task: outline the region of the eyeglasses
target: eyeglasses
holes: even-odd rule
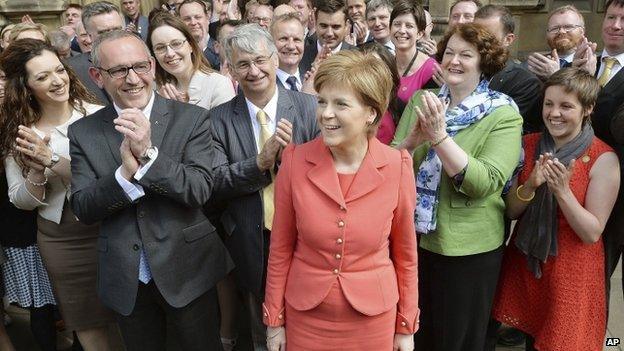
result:
[[[577,28],[581,28],[584,26],[580,25],[562,25],[560,26],[554,26],[547,29],[547,32],[551,34],[554,34],[559,32],[560,30],[564,32],[565,33],[567,33]]]
[[[158,44],[152,47],[155,54],[162,54],[166,52],[167,51],[167,47],[169,47],[173,50],[176,51],[182,48],[182,46],[188,41],[186,40],[177,39],[164,44]]]
[[[117,79],[124,78],[128,75],[130,70],[133,70],[136,74],[141,75],[150,72],[151,68],[151,61],[144,61],[135,63],[131,66],[119,66],[108,69],[105,69],[101,67],[95,67],[98,69],[106,72],[113,78]]]
[[[252,17],[251,20],[252,23],[270,23],[272,19],[273,18],[268,17]]]
[[[265,56],[259,57],[254,60],[246,61],[241,61],[233,65],[234,69],[240,74],[244,74],[248,72],[250,69],[252,64],[253,64],[257,67],[265,67],[270,61],[270,60],[274,53],[272,53],[268,56]]]

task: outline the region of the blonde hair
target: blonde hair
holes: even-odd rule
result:
[[[17,23],[11,30],[9,37],[9,42],[15,41],[18,36],[22,33],[28,31],[38,31],[44,36],[46,43],[50,44],[49,40],[48,33],[46,26],[40,23]]]
[[[392,74],[386,65],[377,57],[370,53],[363,53],[353,50],[345,50],[329,57],[322,62],[316,74],[314,81],[314,87],[317,92],[327,85],[332,85],[341,86],[352,89],[360,98],[364,105],[369,106],[375,111],[377,115],[371,126],[370,133],[374,132],[382,117],[388,107],[390,94],[393,87]]]

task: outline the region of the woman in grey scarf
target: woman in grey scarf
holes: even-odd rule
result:
[[[570,67],[553,74],[545,84],[543,110],[542,114],[546,130],[542,133],[531,134],[524,137],[525,165],[506,198],[508,217],[518,219],[510,245],[506,249],[494,311],[495,318],[527,333],[527,350],[539,350],[543,351],[564,349],[571,351],[601,350],[606,328],[606,307],[604,285],[604,255],[601,235],[616,199],[619,185],[619,164],[617,156],[610,147],[595,137],[589,120],[600,88],[596,79],[586,72]]]

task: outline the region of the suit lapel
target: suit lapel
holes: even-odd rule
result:
[[[276,124],[282,118],[286,119],[293,124],[293,138],[295,134],[295,127],[294,116],[295,108],[293,103],[286,89],[282,86],[278,86],[278,97],[276,115]]]
[[[257,147],[254,134],[252,129],[251,120],[245,99],[243,94],[241,93],[235,97],[234,114],[232,121],[233,128],[236,132],[239,139],[239,144],[242,148],[243,154],[245,158],[253,157],[258,154]]]
[[[339,183],[337,174],[329,148],[324,145],[322,139],[320,138],[313,141],[314,147],[309,149],[306,155],[306,160],[316,165],[308,171],[307,174],[308,179],[322,192],[335,202],[341,206],[346,207],[345,201],[342,194]]]
[[[354,179],[349,191],[346,195],[345,201],[348,203],[362,197],[371,192],[381,185],[385,179],[379,170],[388,163],[387,158],[383,151],[381,143],[374,137],[369,140],[369,145],[367,153]]]
[[[123,139],[123,135],[119,132],[115,130],[113,120],[117,117],[117,113],[114,108],[112,104],[105,107],[101,112],[105,118],[102,119],[103,125],[102,130],[103,136],[107,142],[110,150],[117,164],[121,164],[121,160],[119,148],[121,143]]]
[[[156,94],[150,117],[151,139],[152,145],[160,149],[169,121],[169,113],[167,103],[165,99]]]

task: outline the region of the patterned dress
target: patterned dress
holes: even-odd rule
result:
[[[506,250],[493,312],[494,318],[530,334],[535,340],[534,348],[541,351],[601,351],[606,329],[606,311],[604,275],[604,255],[602,238],[594,244],[584,244],[570,226],[560,210],[558,210],[558,255],[549,257],[542,267],[543,277],[537,280],[528,268],[526,256],[517,249],[514,243],[515,234]],[[591,168],[598,157],[604,153],[613,150],[606,144],[595,137],[584,155],[577,160],[570,182],[570,188],[580,204],[584,206]],[[534,156],[539,143],[540,134],[531,134],[524,137],[525,157],[525,167],[519,177],[519,184],[523,184],[528,178],[534,166]]]

